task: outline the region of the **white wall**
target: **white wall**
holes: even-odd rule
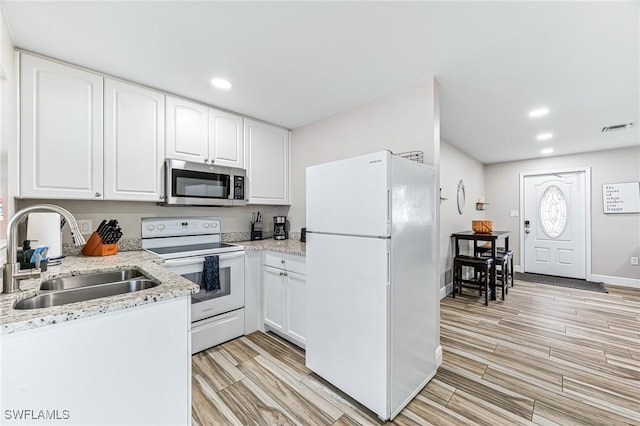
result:
[[[454,243],[450,235],[455,232],[470,230],[472,219],[485,219],[485,212],[476,210],[476,202],[478,198],[485,195],[485,178],[484,165],[445,141],[441,139],[440,150],[440,186],[442,190],[441,197],[448,199],[440,202],[440,265],[441,277],[440,286],[443,287],[452,282],[452,260],[454,252]],[[465,206],[461,215],[458,211],[457,200],[457,190],[460,179],[464,184],[466,196]],[[468,247],[460,247],[466,249],[468,253]]]
[[[424,152],[424,163],[434,166],[436,143],[440,141],[434,138],[435,90],[437,82],[431,79],[423,83],[375,100],[352,109],[292,130],[292,196],[293,202],[289,214],[291,229],[298,230],[305,225],[306,204],[305,200],[306,170],[308,166],[387,149],[396,152],[401,152],[418,150]]]
[[[6,224],[13,211],[13,201],[10,183],[16,179],[10,179],[10,176],[15,176],[17,172],[15,161],[9,161],[9,158],[17,158],[15,151],[17,136],[17,78],[15,67],[14,47],[4,15],[4,9],[0,8],[0,196],[3,202],[2,226],[0,226],[0,239],[4,239],[6,234]]]
[[[487,218],[494,220],[494,227],[511,231],[510,246],[515,250],[515,262],[519,264],[520,254],[519,243],[522,217],[510,217],[510,210],[519,210],[519,173],[524,172],[545,171],[566,168],[591,167],[591,193],[592,273],[600,276],[636,280],[640,280],[640,267],[630,265],[630,256],[640,256],[640,214],[604,214],[602,202],[602,184],[607,183],[640,181],[640,146],[622,149],[495,164],[485,166],[487,200],[490,204],[487,210]]]

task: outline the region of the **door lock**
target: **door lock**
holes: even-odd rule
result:
[[[530,222],[529,220],[525,220],[524,222],[525,232],[527,234],[531,233],[530,232]]]

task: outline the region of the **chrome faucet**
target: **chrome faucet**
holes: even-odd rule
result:
[[[55,205],[47,204],[39,204],[27,207],[17,212],[9,221],[7,227],[7,259],[3,273],[3,293],[11,293],[19,291],[19,280],[31,278],[38,278],[40,275],[40,270],[36,269],[20,271],[20,265],[17,261],[17,250],[16,246],[17,238],[17,226],[28,213],[38,211],[52,211],[60,214],[65,218],[71,231],[73,242],[77,245],[84,245],[86,242],[80,231],[77,223],[74,217],[70,212],[63,208]]]

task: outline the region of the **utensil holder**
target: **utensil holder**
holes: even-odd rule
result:
[[[93,232],[87,243],[85,245],[82,250],[82,254],[88,256],[103,256],[114,255],[118,253],[118,243],[110,244],[104,244],[100,236],[95,232]]]

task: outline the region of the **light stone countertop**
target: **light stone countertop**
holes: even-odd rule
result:
[[[239,241],[234,243],[243,245],[247,251],[267,250],[272,251],[294,255],[302,256],[306,256],[306,243],[302,242],[297,239],[276,240],[272,239],[263,239],[265,240],[247,241]]]
[[[49,267],[39,279],[24,280],[20,282],[21,292],[9,294],[0,293],[0,334],[7,334],[92,316],[179,297],[184,297],[197,292],[200,288],[190,281],[160,266],[160,259],[152,254],[142,251],[121,252],[112,256],[96,257],[76,256],[62,258],[62,265]],[[138,269],[153,280],[160,283],[158,286],[141,291],[47,308],[20,310],[13,309],[14,303],[37,294],[41,280],[52,279],[66,276],[109,271],[130,268]]]

